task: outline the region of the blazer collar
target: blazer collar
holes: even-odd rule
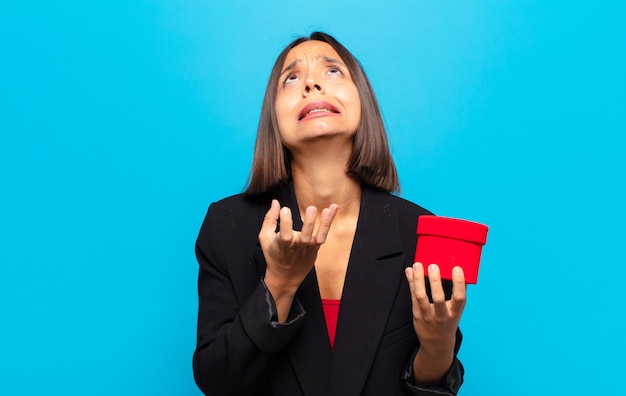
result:
[[[290,346],[289,357],[305,394],[322,394],[337,395],[360,394],[374,359],[396,292],[404,277],[405,256],[402,250],[397,209],[390,194],[365,187],[362,192],[360,211],[343,291],[336,336],[335,349],[331,353],[315,271],[311,271],[299,289],[298,296],[307,313],[302,327]],[[302,225],[292,184],[288,184],[277,196],[282,205],[289,206],[294,214],[294,228],[299,229]]]

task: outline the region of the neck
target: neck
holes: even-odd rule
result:
[[[300,211],[303,214],[308,206],[316,206],[320,211],[334,203],[340,207],[337,216],[342,217],[357,214],[360,207],[361,189],[360,182],[346,174],[347,159],[339,157],[328,158],[324,161],[320,161],[318,156],[316,160],[309,158],[298,158],[293,160],[291,166],[293,182]]]

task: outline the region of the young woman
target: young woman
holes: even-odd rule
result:
[[[377,101],[360,64],[346,48],[326,33],[317,33],[291,42],[278,57],[270,76],[263,104],[248,191],[211,204],[195,246],[199,264],[199,309],[197,346],[193,360],[196,383],[206,395],[455,395],[463,380],[463,368],[456,356],[462,338],[458,326],[465,303],[465,284],[462,270],[456,267],[452,281],[441,280],[437,265],[429,264],[427,279],[421,263],[413,263],[418,216],[431,212],[392,194],[399,185]]]

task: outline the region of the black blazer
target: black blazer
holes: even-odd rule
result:
[[[296,230],[302,226],[293,186],[289,184],[263,197],[234,196],[212,204],[203,223],[196,245],[196,252],[199,263],[199,306],[197,346],[193,359],[194,374],[197,385],[206,395],[273,395],[277,396],[320,395],[455,395],[463,380],[463,367],[457,359],[439,387],[412,386],[412,359],[420,346],[412,325],[411,299],[403,268],[412,265],[416,243],[416,227],[418,216],[429,213],[425,209],[388,193],[368,188],[363,189],[360,212],[343,291],[338,321],[334,350],[331,351],[315,273],[313,269],[298,290],[288,321],[284,324],[277,323],[274,303],[262,280],[266,265],[258,239],[261,224],[273,197],[292,209]],[[451,283],[446,281],[444,286],[449,297],[451,291]],[[457,352],[461,341],[461,333],[457,332]]]

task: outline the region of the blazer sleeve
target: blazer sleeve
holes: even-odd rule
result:
[[[402,374],[402,385],[404,390],[407,395],[418,396],[456,396],[463,382],[464,370],[463,366],[460,361],[456,356],[459,350],[462,339],[462,335],[461,330],[457,329],[455,348],[455,356],[452,365],[444,377],[439,385],[435,387],[416,385],[414,376],[413,363],[415,356],[418,352],[419,348],[412,354],[410,359]]]
[[[197,339],[197,344],[193,359],[194,378],[199,388],[207,395],[253,394],[264,388],[273,372],[280,354],[293,338],[301,324],[305,313],[300,303],[295,300],[287,323],[278,324],[275,304],[261,277],[255,282],[256,286],[248,293],[243,301],[238,301],[243,297],[236,293],[229,272],[229,264],[246,266],[247,262],[239,263],[233,262],[233,249],[246,250],[246,244],[256,248],[256,241],[251,241],[231,226],[236,223],[227,219],[229,211],[221,210],[213,203],[207,214],[196,243],[196,254],[199,265],[198,288],[199,301]]]

